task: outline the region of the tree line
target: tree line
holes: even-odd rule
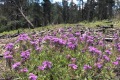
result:
[[[78,0],[78,4],[76,4],[71,0],[71,2],[69,2],[66,0],[62,0],[62,2],[59,2],[53,3],[49,0],[43,0],[42,2],[39,0],[0,0],[0,32],[4,31],[5,30],[12,30],[20,28],[32,28],[49,25],[50,24],[70,23],[76,23],[82,21],[88,21],[99,20],[110,19],[114,17],[117,13],[119,16],[120,10],[120,1],[118,0],[87,0],[87,2],[84,2],[84,0]]]

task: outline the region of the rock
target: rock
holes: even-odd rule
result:
[[[113,42],[113,38],[105,38],[105,41],[109,42]]]

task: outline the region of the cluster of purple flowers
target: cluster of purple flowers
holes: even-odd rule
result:
[[[26,68],[22,68],[24,69],[20,69],[20,72],[24,73],[28,72],[28,69]]]
[[[62,39],[54,37],[51,39],[52,43],[60,45],[65,45],[66,43],[66,41]]]
[[[94,37],[89,35],[88,37],[87,35],[87,42],[89,43],[93,43],[94,41]]]
[[[44,61],[42,64],[42,66],[38,66],[38,70],[42,70],[42,71],[46,69],[50,69],[52,66],[52,62],[48,61]]]
[[[105,61],[110,61],[110,59],[107,55],[103,55],[103,59],[107,60]]]
[[[104,65],[100,62],[98,62],[94,64],[97,68],[101,69],[103,66]]]
[[[72,37],[68,39],[67,43],[67,47],[72,50],[76,49],[77,47],[77,42],[78,44],[77,38],[73,37]]]
[[[117,61],[115,61],[112,63],[116,66],[119,65],[120,60],[120,56],[118,56],[116,60]]]
[[[92,64],[94,64],[94,67],[90,64],[92,63],[85,63],[82,67],[83,70],[87,71],[91,70],[95,67],[95,69],[100,70],[100,69],[102,70],[106,65],[103,64],[108,63],[114,63],[111,65],[115,65],[115,66],[119,65],[120,57],[119,55],[116,60],[113,62],[111,58],[112,50],[113,49],[106,48],[105,50],[101,50],[101,46],[106,46],[104,43],[103,39],[101,38],[101,34],[99,34],[99,37],[91,34],[91,32],[86,32],[82,34],[80,31],[73,31],[72,28],[64,29],[62,28],[57,31],[54,31],[46,35],[45,35],[38,37],[35,35],[33,35],[31,39],[28,35],[29,34],[20,34],[18,37],[18,38],[17,42],[26,41],[25,44],[26,45],[28,41],[28,43],[27,48],[31,48],[32,47],[28,45],[32,45],[33,46],[32,49],[28,49],[24,51],[24,50],[21,51],[20,56],[21,58],[17,60],[18,59],[14,60],[14,55],[16,58],[16,55],[18,56],[19,54],[15,54],[14,47],[15,47],[15,43],[10,43],[5,46],[6,52],[5,50],[4,57],[6,59],[13,60],[14,64],[12,64],[12,69],[16,71],[18,70],[19,71],[22,73],[27,73],[29,72],[29,68],[27,68],[31,66],[25,66],[28,64],[24,64],[23,66],[22,60],[24,63],[26,60],[26,63],[30,61],[31,61],[31,54],[33,54],[42,50],[42,49],[50,46],[51,48],[45,49],[46,54],[48,52],[50,52],[47,50],[52,48],[55,49],[56,50],[51,50],[51,52],[54,51],[58,51],[62,49],[63,54],[64,56],[67,51],[64,54],[64,47],[65,49],[65,50],[69,50],[72,52],[70,52],[71,54],[68,54],[66,57],[68,62],[69,61],[71,62],[66,65],[72,70],[70,71],[74,71],[82,68],[78,68],[78,65],[77,65],[79,61],[78,57],[72,57],[71,53],[77,51],[81,55],[89,55],[81,58],[83,58],[83,63],[85,57],[89,57],[95,60],[90,61],[92,62],[96,62]],[[39,70],[46,73],[48,71],[46,70],[52,69],[53,63],[49,61],[44,61],[43,60],[42,65],[38,66],[39,64],[35,64],[35,68],[34,66],[35,70],[37,65],[38,67],[37,68],[38,72]],[[38,76],[32,73],[30,73],[28,78],[30,79],[28,80],[37,80]],[[120,43],[116,43],[115,46],[117,49],[119,53],[120,50]],[[81,54],[79,51],[80,51],[83,50],[87,52],[89,51],[92,54]],[[42,55],[38,55],[36,58],[40,60]],[[114,37],[118,39],[118,36],[116,36]],[[46,43],[47,45],[43,44]],[[81,45],[83,46],[79,46],[79,45]],[[20,45],[19,49],[21,47]],[[33,50],[33,53],[32,51],[30,50]],[[75,50],[75,51],[71,51],[73,50]],[[86,59],[85,62],[87,62]],[[18,61],[19,60],[20,60],[22,61]],[[80,42],[80,44],[78,43]],[[80,47],[80,49],[78,48]],[[16,52],[17,53],[17,49]],[[77,53],[76,55],[78,55]],[[60,65],[59,63],[58,65]],[[94,55],[96,56],[93,56]]]
[[[92,69],[93,68],[89,65],[84,65],[83,69],[86,70]]]
[[[5,48],[7,50],[11,51],[13,49],[14,45],[14,43],[10,43],[6,45]]]
[[[24,61],[30,58],[30,50],[25,50],[27,51],[23,51],[21,54],[22,61],[23,59]]]
[[[32,41],[30,41],[31,44],[36,47],[38,43],[38,41],[36,40]]]
[[[18,70],[21,64],[20,62],[17,62],[12,65],[12,69]]]
[[[68,64],[68,66],[72,68],[74,70],[78,69],[78,66],[76,64],[76,60],[77,62],[76,58],[72,58],[72,56],[68,54],[67,56],[66,54],[66,57],[69,61],[70,59],[71,64]]]
[[[118,44],[115,44],[115,46],[119,52],[120,50],[120,43],[116,43]]]
[[[68,66],[75,70],[79,67],[75,64],[69,64]]]
[[[90,52],[94,54],[101,55],[103,53],[101,51],[96,48],[92,46],[89,46],[89,52]]]
[[[112,54],[110,50],[107,50],[105,51],[107,55],[111,55]]]
[[[13,57],[12,52],[8,51],[5,51],[4,54],[4,58],[7,59],[13,59]]]
[[[18,41],[25,41],[30,40],[30,36],[29,38],[28,34],[22,33],[24,34],[20,34],[18,37]]]
[[[29,75],[29,80],[37,80],[37,76],[35,74],[31,73]]]

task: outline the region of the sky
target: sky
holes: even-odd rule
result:
[[[58,2],[62,2],[62,0],[53,0],[53,3]],[[78,3],[77,0],[73,0],[73,2],[77,4]],[[68,2],[71,2],[71,0],[68,0]],[[83,0],[85,2],[88,0]]]

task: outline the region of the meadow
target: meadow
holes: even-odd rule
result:
[[[105,39],[106,34],[102,32],[94,32],[91,30],[84,29],[82,26],[72,27],[74,24],[69,25],[69,27],[64,27],[65,25],[62,24],[57,26],[53,27],[35,29],[34,31],[45,31],[46,32],[28,34],[30,33],[29,29],[27,29],[23,32],[21,32],[15,40],[6,44],[4,48],[5,50],[3,54],[4,61],[5,59],[7,63],[8,64],[6,64],[9,69],[9,72],[4,72],[3,75],[4,78],[10,80],[115,80],[115,77],[119,74],[119,70],[117,70],[120,64],[120,38],[119,33],[115,32],[114,32],[112,36],[113,36],[112,42],[107,42]],[[108,24],[103,24],[100,22],[96,22],[98,23],[87,23],[89,24],[84,23],[80,23],[81,25],[88,26],[89,28],[94,30],[95,25],[101,24],[104,25],[110,25]],[[9,34],[5,32],[1,34]],[[18,31],[12,31],[15,33]],[[32,29],[31,32],[33,31]]]

